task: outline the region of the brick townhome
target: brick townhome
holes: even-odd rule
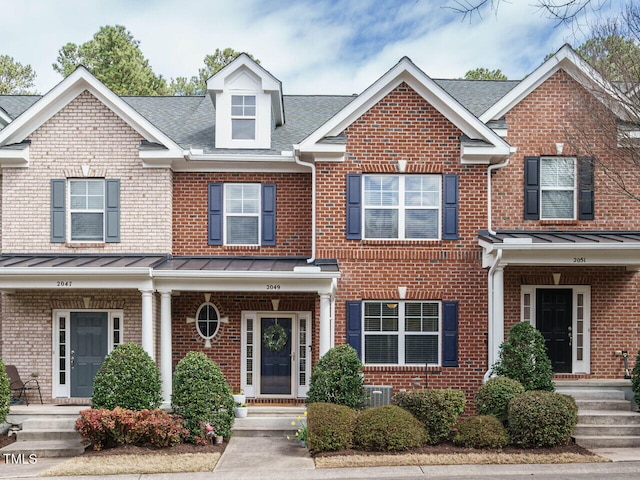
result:
[[[348,342],[361,353],[367,383],[409,389],[417,382],[434,387],[459,387],[471,396],[486,377],[507,329],[517,321],[529,321],[544,333],[557,377],[575,381],[620,379],[623,372],[616,350],[638,351],[640,316],[637,297],[640,260],[639,205],[616,192],[593,169],[593,164],[565,145],[567,124],[589,113],[590,70],[567,45],[522,81],[432,80],[405,57],[359,96],[287,96],[274,76],[243,54],[208,81],[209,94],[202,97],[118,97],[81,67],[42,97],[0,96],[1,236],[0,269],[0,353],[5,363],[17,365],[23,375],[38,374],[48,403],[78,402],[91,397],[93,376],[107,352],[123,341],[140,343],[161,366],[164,400],[170,401],[172,368],[189,350],[202,350],[219,364],[233,387],[260,402],[294,401],[305,398],[313,363],[332,346]]]

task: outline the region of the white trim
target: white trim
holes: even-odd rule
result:
[[[30,145],[25,146],[27,147],[14,149],[8,148],[0,149],[0,168],[25,168],[29,166],[30,158]]]
[[[521,285],[520,300],[520,321],[527,321],[525,314],[524,296],[527,294],[531,295],[530,300],[530,321],[531,325],[537,328],[537,314],[536,310],[538,290],[547,289],[568,289],[572,290],[572,330],[574,337],[571,343],[571,352],[572,374],[590,374],[591,331],[591,286],[585,285]],[[583,330],[583,360],[577,361],[577,342],[575,339],[575,334],[578,330],[578,316],[577,303],[578,295],[584,295]]]
[[[125,343],[124,312],[122,309],[53,309],[52,312],[52,384],[52,398],[71,398],[71,371],[70,358],[71,346],[70,342],[71,336],[71,314],[82,312],[102,312],[107,313],[107,354],[111,353],[114,348],[114,317],[120,318],[120,340],[119,344]],[[60,352],[59,332],[60,326],[60,319],[64,317],[66,321],[65,336],[66,351],[65,352],[65,361],[66,381],[64,385],[60,384],[60,370],[59,366]]]

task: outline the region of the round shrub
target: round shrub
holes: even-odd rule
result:
[[[479,415],[492,415],[502,422],[506,421],[508,414],[508,406],[510,401],[517,396],[524,393],[525,389],[519,381],[505,377],[495,377],[490,379],[479,388],[474,398],[475,407]]]
[[[420,389],[397,393],[393,396],[393,402],[411,413],[425,425],[429,443],[435,444],[449,438],[452,427],[465,409],[466,399],[463,391],[451,389]]]
[[[510,330],[506,341],[500,346],[499,359],[494,365],[491,373],[500,376],[505,376],[519,381],[524,387],[526,391],[535,390],[554,391],[552,366],[545,347],[543,335],[528,322],[518,322]]]
[[[639,349],[636,358],[635,365],[632,371],[632,389],[634,393],[634,398],[636,403],[640,408],[640,351]]]
[[[0,425],[6,420],[9,410],[10,404],[10,385],[8,376],[5,369],[5,366],[2,360],[0,358]]]
[[[353,408],[362,408],[365,399],[364,380],[362,374],[362,364],[355,350],[350,345],[342,345],[330,349],[317,363],[313,369],[307,400],[307,404],[318,402],[338,404]]]
[[[508,432],[514,444],[525,447],[550,447],[568,444],[577,422],[577,406],[572,397],[553,392],[537,391],[529,391],[513,399],[509,404],[508,423]]]
[[[483,415],[465,418],[458,423],[457,430],[452,441],[457,445],[472,448],[502,448],[509,444],[509,437],[503,425],[496,417],[489,415]]]
[[[402,451],[424,445],[426,438],[423,424],[406,410],[394,405],[383,406],[366,409],[358,414],[353,434],[353,442],[355,448],[367,451]]]
[[[139,344],[127,343],[118,346],[107,356],[95,376],[92,403],[92,408],[112,410],[117,407],[130,410],[154,409],[160,405],[162,400],[160,373],[155,363]]]
[[[357,411],[346,406],[326,403],[313,403],[308,406],[307,411],[307,445],[309,449],[314,452],[320,452],[341,450],[351,448],[352,444],[352,433],[357,416]]]
[[[202,352],[189,352],[176,366],[173,379],[172,406],[175,413],[181,415],[185,421],[185,427],[191,432],[189,440],[197,442],[202,437],[202,423],[210,423],[214,428],[215,434],[230,437],[234,419],[234,403],[231,390],[219,367]]]

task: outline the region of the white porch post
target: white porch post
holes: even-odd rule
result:
[[[329,294],[320,294],[320,323],[319,353],[321,357],[331,348],[331,302]]]
[[[489,340],[490,344],[489,355],[489,367],[491,368],[498,359],[500,346],[504,340],[504,266],[497,265],[494,272],[493,279],[493,331],[490,335]]]
[[[168,407],[171,403],[172,385],[172,345],[171,322],[171,290],[159,291],[161,298],[161,304],[160,319],[161,329],[160,333],[161,339],[160,351],[161,365],[162,394],[163,400],[163,404]]]
[[[153,335],[153,290],[141,290],[142,298],[141,326],[142,342],[142,348],[150,355],[152,359],[155,359]]]

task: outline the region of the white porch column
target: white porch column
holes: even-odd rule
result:
[[[163,405],[168,407],[171,403],[172,385],[172,345],[171,322],[171,290],[159,291],[161,298],[160,321],[160,332],[161,342],[160,349],[162,389]]]
[[[141,290],[142,298],[141,326],[142,342],[142,347],[155,361],[153,331],[153,290]]]
[[[500,346],[504,340],[504,266],[497,265],[493,275],[493,317],[492,321],[493,327],[489,337],[489,367],[491,368],[498,359]]]
[[[319,353],[321,358],[331,347],[331,300],[329,294],[320,294],[320,323],[319,327],[320,331],[319,340]]]

